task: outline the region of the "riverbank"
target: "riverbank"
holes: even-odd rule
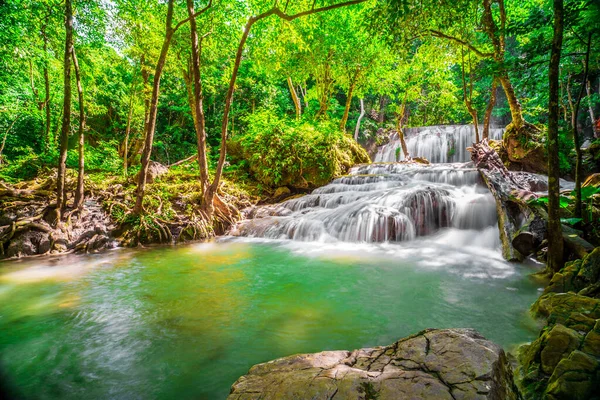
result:
[[[250,179],[236,179],[235,175],[231,175],[221,183],[215,203],[215,214],[210,224],[200,208],[201,190],[195,165],[180,165],[170,168],[154,163],[148,174],[148,185],[143,214],[136,216],[131,213],[135,199],[136,176],[123,177],[102,173],[90,173],[86,175],[85,203],[81,209],[67,208],[62,221],[56,221],[55,184],[55,173],[51,170],[31,181],[24,181],[14,184],[2,183],[0,187],[0,256],[11,258],[35,255],[86,252],[96,252],[107,248],[206,240],[224,233],[241,217],[240,210],[273,196],[274,191],[259,187]],[[76,184],[76,177],[72,173],[66,180],[67,192],[72,194]],[[68,205],[73,198],[68,197]]]

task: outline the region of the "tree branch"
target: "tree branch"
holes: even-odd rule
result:
[[[494,53],[483,52],[466,41],[450,35],[448,35],[436,30],[429,30],[432,36],[447,39],[455,42],[467,47],[480,57],[484,58],[487,57],[493,57]]]
[[[202,9],[196,12],[192,15],[176,24],[172,32],[174,33],[176,31],[182,26],[193,18],[195,18],[200,15],[202,14],[212,7],[212,0],[209,0],[208,4]]]

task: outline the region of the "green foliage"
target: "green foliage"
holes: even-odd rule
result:
[[[549,201],[549,200],[547,196],[541,196],[541,197],[534,199],[530,200],[528,203],[532,205],[542,205],[547,206]],[[569,207],[572,202],[572,199],[568,197],[562,196],[561,195],[559,199],[560,203],[560,208],[561,208],[565,209]]]
[[[233,139],[230,149],[235,160],[242,166],[246,166],[254,178],[261,183],[270,186],[290,185],[295,186],[312,186],[326,183],[332,178],[341,174],[350,166],[357,162],[365,162],[369,159],[364,151],[356,145],[354,141],[341,132],[335,124],[327,121],[314,124],[303,121],[298,122],[285,117],[280,117],[268,110],[262,110],[248,116],[246,120],[247,130]]]

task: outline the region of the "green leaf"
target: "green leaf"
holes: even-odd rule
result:
[[[581,218],[561,218],[561,223],[573,226],[574,225],[584,220]]]

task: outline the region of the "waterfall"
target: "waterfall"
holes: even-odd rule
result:
[[[257,207],[249,212],[246,220],[237,225],[232,232],[233,235],[277,239],[290,239],[298,241],[372,243],[409,241],[424,236],[446,234],[438,239],[448,243],[458,230],[462,233],[455,238],[468,242],[481,241],[483,246],[492,248],[498,246],[497,221],[494,199],[482,182],[476,169],[463,164],[429,165],[393,163],[363,165],[352,168],[347,176],[339,178],[303,197],[292,199],[276,205]]]
[[[466,162],[470,160],[470,153],[465,149],[475,142],[475,131],[473,125],[441,125],[425,127],[409,128],[404,130],[406,144],[409,152],[412,157],[423,157],[433,163],[441,163]],[[399,161],[404,160],[404,154],[402,153],[401,146],[397,133],[391,135],[389,143],[379,148],[378,152],[375,158],[375,162],[392,162],[396,161],[396,155],[399,150]],[[489,135],[490,139],[498,140],[502,139],[503,129],[491,127]],[[480,135],[483,130],[483,126],[479,127]]]

